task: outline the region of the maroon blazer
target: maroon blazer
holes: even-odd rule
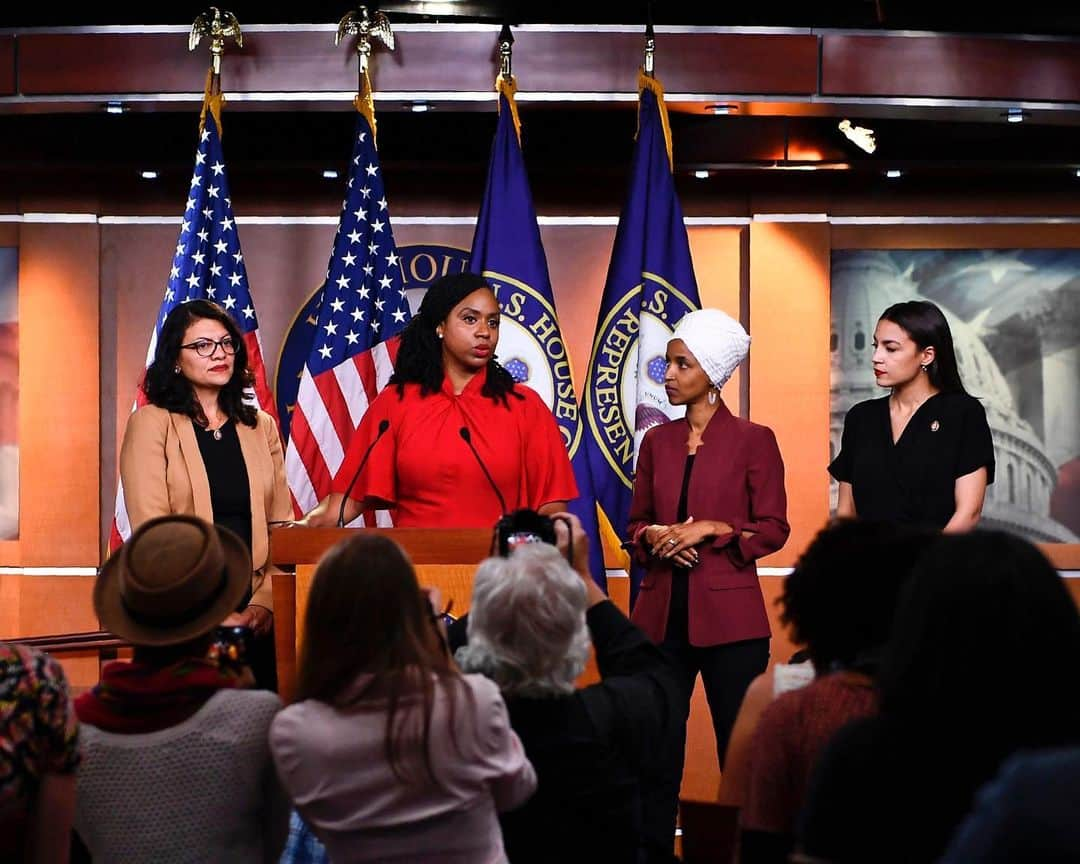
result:
[[[781,548],[789,535],[782,458],[773,432],[767,427],[736,418],[722,402],[704,431],[688,488],[688,515],[698,519],[715,519],[731,524],[734,530],[698,547],[700,562],[689,572],[689,644],[704,647],[771,635],[756,570],[756,559]],[[631,619],[656,643],[664,641],[671,593],[672,562],[651,556],[643,535],[648,525],[675,523],[687,455],[688,425],[685,419],[673,420],[649,430],[640,445],[628,533],[635,542],[637,556],[648,568],[635,603]]]

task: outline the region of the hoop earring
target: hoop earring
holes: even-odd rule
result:
[[[718,395],[717,391],[711,388],[707,395],[707,400],[710,405],[714,405],[717,403]]]

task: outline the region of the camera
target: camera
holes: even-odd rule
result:
[[[535,511],[528,509],[519,509],[501,516],[495,527],[496,540],[499,556],[507,557],[518,545],[543,542],[554,545],[556,541],[553,520]]]
[[[252,635],[250,628],[242,626],[220,626],[215,629],[213,639],[209,651],[209,659],[213,660],[223,667],[239,668],[247,664],[247,647]]]
[[[532,543],[545,543],[556,546],[555,520],[530,509],[522,508],[503,515],[495,525],[495,542],[499,556],[507,557],[519,546]],[[570,524],[564,519],[558,519],[565,523],[568,537],[572,536]],[[572,562],[572,546],[568,544],[567,553],[567,560]]]

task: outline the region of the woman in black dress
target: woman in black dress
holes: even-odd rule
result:
[[[964,390],[958,372],[951,332],[941,309],[928,301],[909,301],[891,305],[880,317],[874,332],[873,367],[877,385],[891,389],[891,395],[858,403],[846,414],[840,450],[828,469],[839,484],[837,515],[932,525],[949,533],[973,529],[979,521],[987,485],[993,482],[995,461],[991,435],[983,405]]]

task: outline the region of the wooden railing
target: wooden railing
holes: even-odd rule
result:
[[[120,649],[130,647],[130,643],[106,631],[98,631],[13,638],[5,640],[33,647],[43,652],[60,656],[91,651],[96,651],[99,656],[99,661],[103,662],[117,659]]]

